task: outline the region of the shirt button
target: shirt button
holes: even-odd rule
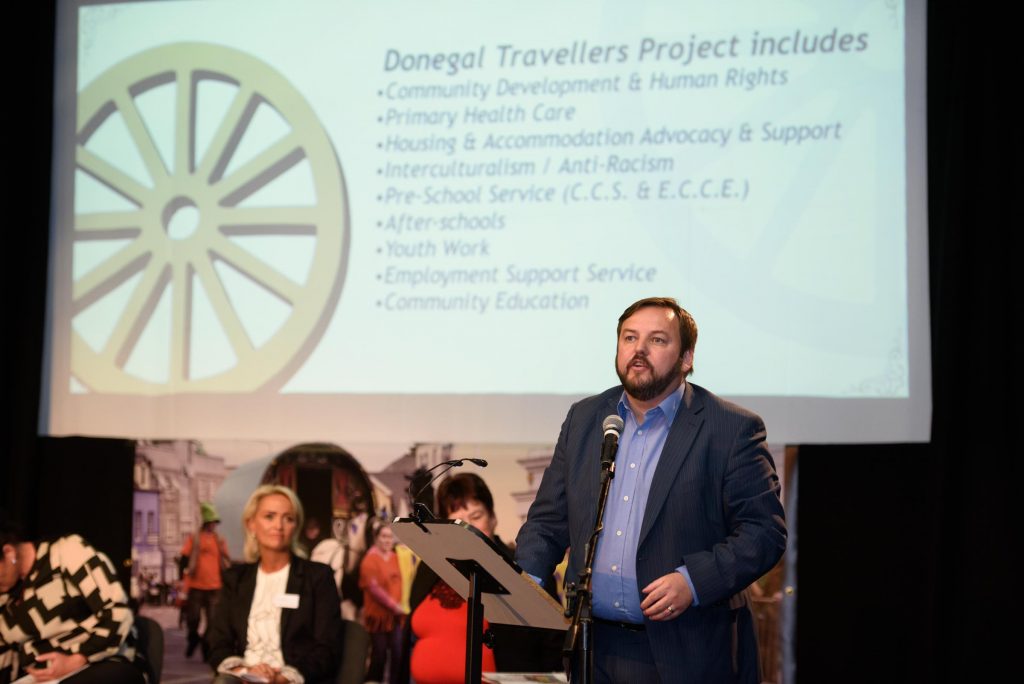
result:
[[[638,430],[637,433],[638,435],[642,435],[643,434],[643,430],[641,429],[642,430]]]
[[[627,495],[623,497],[623,500],[628,502],[629,500],[629,496]]]
[[[620,607],[620,603],[617,601],[613,603],[613,606],[617,608]]]
[[[632,469],[635,469],[636,465],[635,463],[631,463],[629,467]]]
[[[617,536],[621,536],[623,531],[619,530],[615,532]]]
[[[618,568],[618,566],[617,565],[613,565],[612,564],[611,569],[613,572],[617,572]]]

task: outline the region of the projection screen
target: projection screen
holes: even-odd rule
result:
[[[613,368],[616,317],[631,302],[646,295],[676,296],[700,328],[692,381],[763,414],[774,443],[927,441],[931,417],[927,282],[923,2],[547,2],[171,0],[114,3],[63,2],[58,9],[50,289],[41,433],[109,436],[420,441],[552,441],[570,402],[618,383]]]

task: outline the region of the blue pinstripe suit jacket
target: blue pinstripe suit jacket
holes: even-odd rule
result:
[[[660,457],[645,511],[636,555],[638,590],[685,563],[700,602],[669,622],[646,622],[647,633],[662,682],[759,682],[755,633],[745,589],[777,563],[785,549],[786,531],[779,481],[772,458],[765,444],[766,430],[760,417],[689,382]],[[585,546],[594,528],[600,485],[601,422],[614,411],[622,392],[621,385],[572,405],[565,420],[552,458],[516,543],[516,560],[531,575],[547,577],[569,548],[568,581],[576,581],[585,559]]]

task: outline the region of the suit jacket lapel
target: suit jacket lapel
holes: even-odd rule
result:
[[[644,542],[669,494],[679,471],[690,452],[704,419],[700,414],[703,409],[703,403],[696,395],[691,384],[687,382],[681,402],[661,453],[648,497],[637,548]]]
[[[247,625],[254,595],[258,566],[258,562],[246,567],[239,580],[238,590],[239,594],[239,599],[235,605],[236,613],[235,617],[236,625],[240,625],[243,647],[247,642]]]
[[[298,558],[293,556],[290,565],[289,574],[286,586],[286,593],[300,595],[304,568]],[[281,613],[281,639],[282,649],[286,641],[287,631],[292,617],[297,609],[282,608]]]

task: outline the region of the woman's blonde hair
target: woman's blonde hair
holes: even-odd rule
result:
[[[243,528],[245,532],[244,557],[247,562],[255,562],[259,560],[259,548],[256,538],[249,530],[249,522],[255,517],[260,501],[267,496],[277,494],[285,496],[291,503],[296,520],[296,526],[291,539],[291,553],[304,558],[306,555],[299,542],[299,530],[303,528],[304,514],[302,504],[293,490],[281,485],[266,484],[259,487],[253,492],[245,506],[242,516]]]

